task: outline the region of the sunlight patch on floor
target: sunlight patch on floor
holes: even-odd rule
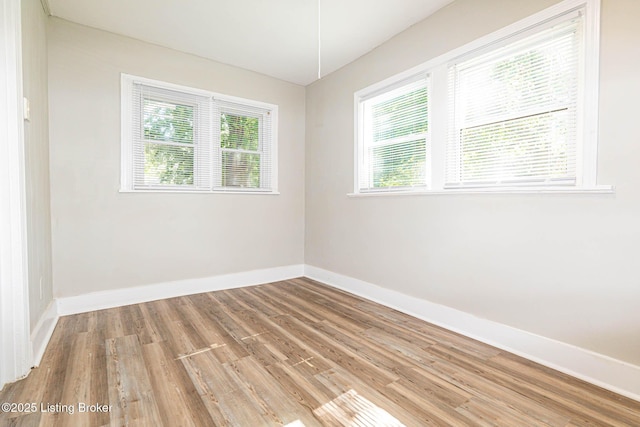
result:
[[[405,427],[402,423],[386,411],[358,394],[355,390],[351,389],[329,402],[314,410],[314,414],[332,424],[352,427]]]

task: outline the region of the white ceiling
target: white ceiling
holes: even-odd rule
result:
[[[322,76],[332,72],[351,62],[400,32],[425,18],[453,0],[192,0],[48,0],[51,14],[67,20],[201,56],[306,86],[318,78],[318,1],[321,2],[321,34]]]

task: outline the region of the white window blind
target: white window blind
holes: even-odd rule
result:
[[[229,102],[220,101],[216,103],[215,113],[219,132],[219,142],[216,148],[219,154],[214,169],[215,182],[214,187],[221,189],[229,188],[236,189],[254,189],[271,190],[272,174],[272,112],[266,109]]]
[[[427,154],[429,146],[428,117],[428,78],[422,77],[416,80],[402,83],[383,93],[361,100],[360,107],[361,121],[359,159],[359,191],[381,191],[400,188],[427,187]]]
[[[134,188],[139,189],[186,188],[197,190],[209,189],[211,177],[211,121],[210,102],[207,97],[133,83],[133,96],[132,136]]]
[[[447,149],[445,188],[506,185],[575,185],[577,180],[580,77],[583,36],[583,15],[576,12],[569,18],[564,18],[550,27],[522,39],[457,62],[449,68],[450,127]]]
[[[126,191],[139,190],[255,192],[273,193],[277,191],[276,144],[277,106],[198,90],[122,74],[122,81],[122,189]]]

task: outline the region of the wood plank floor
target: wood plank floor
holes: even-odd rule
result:
[[[292,426],[467,426],[482,425],[519,426],[640,426],[640,403],[612,393],[505,352],[445,330],[377,304],[302,278],[266,285],[182,297],[64,317],[60,319],[40,366],[23,380],[7,386],[0,393],[0,402],[38,404],[35,413],[0,412],[0,425],[51,426]],[[83,412],[80,403],[110,405],[108,412]]]

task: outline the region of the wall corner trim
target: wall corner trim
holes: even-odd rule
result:
[[[303,264],[264,269],[200,278],[173,281],[134,287],[95,292],[76,296],[62,297],[57,299],[57,311],[60,316],[68,315],[135,304],[163,299],[200,293],[244,287],[279,281],[303,276],[304,270]]]
[[[31,339],[33,359],[32,363],[33,367],[39,366],[45,351],[54,331],[59,318],[56,301],[52,300],[49,304],[40,318],[38,322],[31,332]]]
[[[504,350],[635,400],[640,401],[640,367],[614,358],[572,345],[471,315],[471,314],[382,287],[357,279],[309,265],[305,265],[304,276],[325,284],[365,298],[482,342]]]

